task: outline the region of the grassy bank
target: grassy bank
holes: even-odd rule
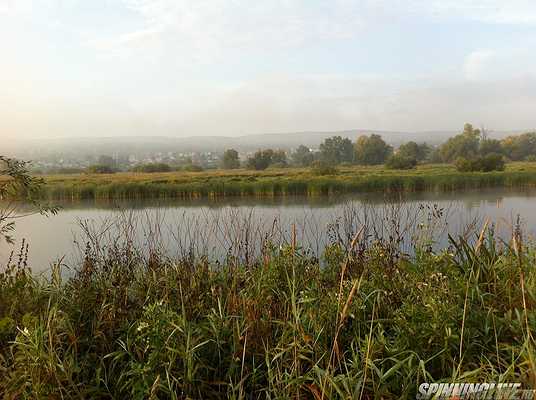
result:
[[[207,399],[214,398],[386,399],[413,398],[420,382],[522,382],[526,388],[536,384],[536,353],[534,337],[536,326],[536,247],[523,243],[517,231],[512,245],[498,244],[489,228],[476,235],[472,245],[462,239],[453,240],[450,248],[433,253],[426,244],[416,245],[414,257],[402,254],[395,239],[373,239],[357,234],[348,243],[334,242],[324,250],[324,266],[293,242],[284,247],[264,242],[262,255],[255,259],[230,258],[221,265],[210,264],[203,258],[168,259],[155,249],[136,249],[127,235],[106,246],[95,237],[89,239],[84,258],[73,277],[65,281],[56,266],[49,279],[37,279],[26,270],[24,252],[0,276],[0,392],[8,398],[60,398]]]
[[[383,167],[341,167],[336,175],[316,176],[308,169],[276,169],[259,172],[242,170],[229,171],[185,172],[157,173],[152,174],[136,173],[65,175],[47,176],[43,197],[54,200],[119,199],[158,198],[193,198],[206,197],[307,195],[308,196],[381,191],[387,192],[394,191],[446,191],[495,187],[536,187],[536,163],[513,163],[508,165],[505,171],[483,173],[477,172],[463,173],[457,172],[451,165],[424,165],[410,171],[396,170],[388,170]]]

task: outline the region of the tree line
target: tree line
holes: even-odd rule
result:
[[[349,165],[378,165],[383,164],[390,169],[410,169],[421,163],[453,163],[459,171],[486,171],[503,169],[505,161],[536,161],[536,131],[507,137],[501,140],[489,138],[484,129],[475,129],[471,124],[467,123],[460,134],[453,136],[439,146],[431,146],[426,143],[406,142],[395,149],[384,141],[380,134],[360,135],[355,142],[340,136],[327,137],[315,152],[306,145],[299,145],[292,153],[288,154],[283,150],[262,149],[256,152],[245,161],[245,167],[256,170],[261,170],[271,167],[299,166],[297,167]],[[221,167],[225,169],[241,168],[241,164],[237,150],[231,149],[224,152]]]
[[[532,132],[509,136],[501,140],[489,138],[484,129],[477,129],[467,122],[462,131],[437,147],[412,141],[404,143],[395,149],[384,141],[380,134],[360,135],[354,143],[348,138],[337,136],[327,138],[314,150],[302,144],[290,153],[280,149],[260,149],[245,160],[240,160],[239,153],[234,149],[228,149],[223,153],[220,165],[221,169],[235,169],[243,167],[254,170],[263,170],[269,168],[283,168],[288,166],[305,167],[312,167],[318,171],[333,171],[334,166],[347,165],[383,165],[391,169],[409,169],[423,163],[451,163],[460,171],[480,171],[503,170],[506,161],[536,161],[536,132]],[[133,168],[132,172],[166,172],[176,170],[199,171],[203,169],[195,165],[174,168],[164,163],[143,164]],[[113,169],[103,162],[88,168],[87,173],[113,173]]]

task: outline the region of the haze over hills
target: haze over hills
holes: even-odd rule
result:
[[[455,131],[428,131],[416,132],[386,131],[355,129],[356,130],[312,132],[298,132],[263,134],[248,135],[235,137],[223,136],[210,136],[180,137],[160,136],[150,137],[146,136],[96,137],[43,139],[28,141],[10,141],[4,144],[4,151],[10,156],[28,159],[40,158],[50,156],[80,156],[104,154],[140,154],[176,152],[222,152],[226,149],[233,148],[241,152],[251,152],[258,149],[269,148],[290,150],[302,144],[312,148],[317,148],[324,139],[336,135],[350,138],[353,142],[361,134],[380,134],[390,145],[397,146],[407,141],[426,142],[432,145],[437,145],[459,132]],[[489,132],[489,136],[499,138],[521,131],[497,131]]]

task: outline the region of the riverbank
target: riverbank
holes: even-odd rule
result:
[[[414,399],[421,382],[517,382],[529,389],[536,381],[536,353],[534,334],[536,327],[536,248],[518,234],[510,246],[496,242],[492,231],[485,228],[471,243],[455,238],[448,249],[433,252],[425,243],[417,243],[414,257],[403,254],[395,237],[371,239],[368,234],[352,234],[348,242],[335,241],[323,252],[324,267],[292,240],[288,245],[270,245],[270,238],[264,239],[262,257],[230,257],[222,264],[210,264],[205,257],[169,259],[158,252],[158,245],[136,249],[128,233],[116,236],[108,247],[100,235],[88,236],[85,257],[73,277],[65,281],[57,265],[47,279],[37,279],[26,269],[24,251],[0,275],[0,392],[9,398],[204,398],[287,398],[340,399],[355,398]]]
[[[42,192],[43,198],[53,200],[132,199],[179,198],[184,199],[247,196],[261,197],[303,195],[309,196],[342,194],[346,193],[385,192],[451,191],[456,190],[500,187],[511,188],[536,187],[536,163],[509,163],[504,171],[459,173],[450,165],[423,165],[411,170],[387,170],[383,166],[373,167],[350,166],[338,168],[338,174],[322,176],[314,175],[310,169],[300,168],[272,169],[263,171],[235,170],[225,171],[221,170],[200,172],[141,173],[58,175],[44,177],[46,183]]]

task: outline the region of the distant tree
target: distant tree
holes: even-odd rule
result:
[[[164,163],[149,163],[147,164],[139,165],[133,168],[133,172],[151,173],[164,172],[169,172],[172,170],[170,166],[168,164]]]
[[[394,154],[389,157],[386,162],[386,167],[389,169],[410,169],[414,168],[417,164],[417,159],[414,157],[408,156],[401,154]]]
[[[253,156],[248,158],[247,163],[247,167],[251,169],[259,170],[263,170],[267,168],[272,163],[272,159],[274,152],[272,149],[267,149],[265,150],[260,150],[256,152]]]
[[[277,150],[273,152],[270,164],[272,165],[276,165],[282,167],[287,165],[287,159],[286,152],[283,150]]]
[[[500,154],[504,151],[499,140],[493,139],[485,138],[480,141],[479,148],[479,154],[482,156],[493,153]]]
[[[314,156],[310,149],[306,146],[302,145],[300,145],[292,155],[292,161],[294,165],[305,167],[310,166],[314,159]]]
[[[200,165],[191,163],[183,166],[182,169],[183,171],[192,172],[201,172],[205,169]]]
[[[114,167],[115,166],[115,162],[113,158],[113,157],[106,155],[103,155],[99,156],[97,161],[97,165],[101,165],[110,167]]]
[[[509,158],[516,161],[520,160],[524,160],[532,156],[536,156],[536,132],[531,132],[518,135],[514,136],[510,136],[506,138],[501,141],[502,152]]]
[[[389,157],[392,152],[392,147],[386,144],[380,135],[373,134],[369,136],[363,135],[358,138],[355,145],[355,154],[356,160],[359,164],[368,165],[375,165],[384,163],[387,158]]]
[[[12,244],[14,240],[12,235],[15,228],[15,221],[22,218],[13,202],[16,201],[22,201],[33,205],[36,213],[47,215],[57,213],[58,208],[45,205],[38,200],[38,195],[44,183],[44,181],[31,175],[28,169],[29,163],[1,156],[0,157],[0,200],[3,200],[0,206],[0,239]]]
[[[334,136],[330,138],[326,138],[319,148],[320,150],[320,157],[321,161],[333,165],[343,163],[350,163],[354,162],[354,151],[352,143],[350,139],[339,136]]]
[[[229,149],[224,152],[222,159],[221,167],[224,169],[235,169],[240,167],[240,165],[239,156],[237,151],[233,149]]]
[[[418,161],[423,161],[428,158],[432,150],[426,143],[418,144],[414,141],[410,141],[400,146],[397,153],[398,154],[403,157],[416,159],[414,160]]]
[[[501,154],[491,153],[485,156],[479,156],[472,159],[468,159],[463,157],[456,158],[455,165],[456,169],[460,172],[481,172],[500,171],[504,170],[505,166],[504,158]]]
[[[439,147],[439,153],[442,161],[447,162],[451,162],[460,157],[468,159],[476,157],[479,151],[480,137],[480,129],[474,129],[472,125],[466,122],[462,133],[451,138]]]
[[[88,167],[86,171],[89,173],[94,174],[110,174],[115,173],[115,170],[111,167],[107,165],[104,165],[99,164],[95,165],[92,165]]]

